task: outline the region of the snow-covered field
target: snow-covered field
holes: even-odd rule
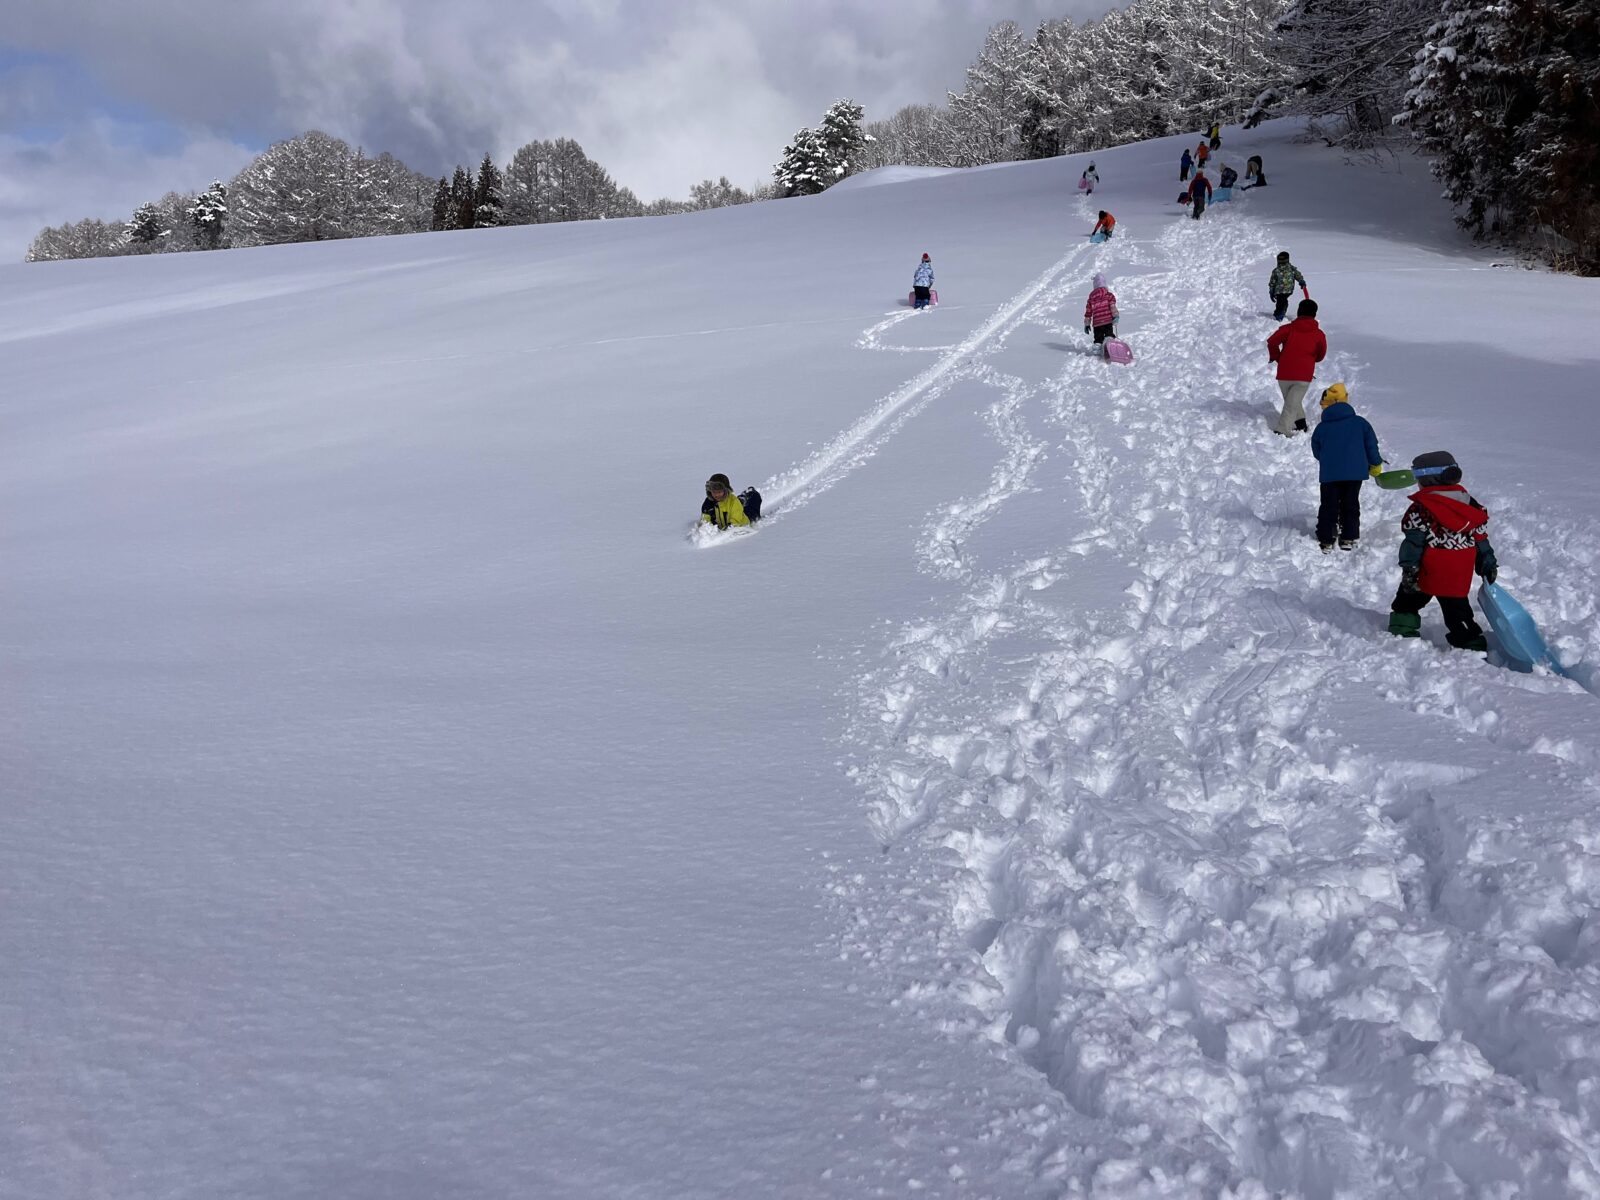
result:
[[[0,1195],[4,1200],[573,1197],[1571,1197],[1600,1195],[1600,417],[1592,400],[1600,287],[1503,263],[1459,239],[1419,162],[1349,161],[1282,124],[1225,134],[1227,162],[1262,152],[1272,184],[1191,222],[1174,203],[1180,138],[1096,154],[1118,238],[1092,247],[1077,158],[968,172],[888,172],[818,198],[679,217],[0,269],[0,964]],[[1449,448],[1490,512],[1503,583],[1536,614],[1574,682],[1446,649],[1436,609],[1417,643],[1384,633],[1404,494],[1365,489],[1362,548],[1324,558],[1311,538],[1317,476],[1306,439],[1276,439],[1265,278],[1280,247],[1307,273],[1331,344],[1321,383],[1344,379],[1391,461]],[[688,532],[711,471],[763,487],[772,515],[756,533],[707,546]],[[1122,369],[1088,356],[1080,315],[1093,272],[1110,275],[1138,361]],[[904,300],[919,253],[932,253],[942,306],[914,315]]]

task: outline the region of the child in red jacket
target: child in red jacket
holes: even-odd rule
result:
[[[1316,301],[1306,298],[1298,306],[1296,319],[1278,329],[1267,341],[1270,362],[1277,365],[1276,374],[1284,405],[1274,432],[1287,437],[1307,430],[1307,425],[1303,402],[1315,373],[1315,365],[1326,358],[1327,340],[1316,319],[1319,309]]]
[[[1468,597],[1474,572],[1491,584],[1497,576],[1497,560],[1487,535],[1488,512],[1460,485],[1462,471],[1451,454],[1441,451],[1419,455],[1411,465],[1419,486],[1401,523],[1404,538],[1399,551],[1401,584],[1392,603],[1389,632],[1400,637],[1420,637],[1420,612],[1437,596],[1446,624],[1448,645],[1486,653],[1488,647],[1483,632],[1474,619]]]

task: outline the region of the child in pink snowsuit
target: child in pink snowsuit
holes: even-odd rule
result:
[[[1086,333],[1093,333],[1095,345],[1102,346],[1107,338],[1114,334],[1114,324],[1119,315],[1115,295],[1107,288],[1104,274],[1096,274],[1093,278],[1093,288],[1087,299],[1084,319]]]

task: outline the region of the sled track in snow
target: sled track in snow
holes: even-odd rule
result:
[[[1311,540],[1305,442],[1265,438],[1272,394],[1255,291],[1275,244],[1241,212],[1223,210],[1199,226],[1179,219],[1148,246],[1124,238],[1057,263],[985,326],[796,473],[789,494],[806,498],[867,457],[886,421],[902,420],[960,373],[997,390],[986,420],[999,451],[990,491],[932,514],[916,545],[925,569],[966,583],[961,601],[902,630],[855,689],[854,770],[894,870],[837,885],[839,901],[859,924],[876,911],[880,943],[866,952],[906,977],[906,1000],[957,1036],[979,1032],[1047,1078],[1064,1105],[1053,1121],[1031,1112],[1002,1131],[1019,1144],[1017,1171],[1049,1195],[1067,1183],[1120,1195],[1306,1194],[1579,1196],[1600,1193],[1600,936],[1600,822],[1570,829],[1572,860],[1590,869],[1563,871],[1530,857],[1515,806],[1453,809],[1512,756],[1518,781],[1553,796],[1600,798],[1600,766],[1587,738],[1551,739],[1504,716],[1497,698],[1509,687],[1550,706],[1574,701],[1558,680],[1509,677],[1478,660],[1387,640],[1381,626],[1393,575],[1386,546],[1325,559]],[[1098,263],[1111,268],[1123,311],[1137,318],[1138,364],[1115,375],[1092,357],[1069,357],[1053,379],[1008,374],[998,349],[1024,323],[1066,331]],[[961,549],[1036,474],[1046,452],[1072,460],[1061,481],[1077,502],[1080,532],[995,573],[975,574]],[[1081,611],[1069,601],[1075,574],[1125,570],[1131,603],[1116,611]],[[1392,712],[1400,744],[1367,745],[1348,716],[1377,704]],[[1365,522],[1387,544],[1398,511],[1367,494]],[[1359,384],[1359,367],[1335,354],[1323,377]],[[1499,520],[1508,545],[1538,515]]]
[[[911,417],[973,369],[975,363],[1017,323],[1042,294],[1050,292],[1079,255],[1076,250],[1062,258],[1011,299],[958,345],[934,349],[941,355],[936,362],[879,401],[871,410],[804,461],[761,486],[765,501],[773,507],[772,521],[796,510],[841,481],[870,458]],[[882,349],[881,334],[902,322],[920,315],[908,309],[870,327],[857,343],[865,349]]]

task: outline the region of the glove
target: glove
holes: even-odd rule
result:
[[[1084,325],[1084,334],[1092,334],[1092,326],[1088,324]]]
[[[1376,478],[1383,473],[1383,464],[1380,463],[1369,467],[1369,473],[1371,477]]]
[[[1420,591],[1419,585],[1420,564],[1409,564],[1401,567],[1401,589],[1408,591]]]
[[[1497,568],[1490,567],[1479,572],[1479,573],[1485,584],[1494,584],[1497,577]]]

